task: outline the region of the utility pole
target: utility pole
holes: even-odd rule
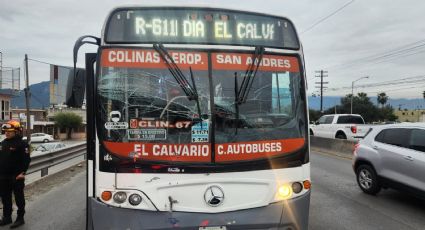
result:
[[[328,87],[323,86],[330,83],[328,82],[324,82],[323,79],[325,77],[327,77],[327,73],[329,72],[322,70],[318,71],[315,71],[317,75],[314,77],[320,77],[320,82],[316,82],[314,83],[321,86],[317,86],[314,88],[320,88],[320,101],[321,99],[320,104],[320,110],[322,114],[324,113],[323,108],[323,90]]]
[[[0,50],[0,90],[2,87],[2,80],[3,66],[3,54]]]
[[[31,143],[31,136],[30,113],[30,99],[29,83],[28,58],[26,53],[25,56],[25,73],[26,79],[25,77],[26,82],[26,86],[24,92],[25,90],[26,108],[27,123],[26,125],[27,131],[26,136],[27,134],[27,142],[30,143]]]

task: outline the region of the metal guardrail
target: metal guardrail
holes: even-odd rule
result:
[[[29,169],[27,170],[27,174],[33,174],[40,171],[41,173],[41,178],[49,174],[49,168],[56,166],[68,161],[78,158],[82,156],[86,157],[86,143],[79,144],[73,145],[60,150],[48,153],[31,157],[31,163]]]

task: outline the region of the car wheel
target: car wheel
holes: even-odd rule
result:
[[[313,136],[314,136],[314,134],[312,130],[310,128],[310,135]]]
[[[375,195],[381,190],[381,186],[378,179],[377,175],[374,169],[369,165],[361,165],[357,168],[356,172],[357,182],[362,191],[368,194]]]
[[[340,133],[339,133],[336,135],[336,139],[346,139],[348,138],[344,135],[346,134]]]
[[[48,139],[44,139],[43,142],[46,143],[50,141]]]

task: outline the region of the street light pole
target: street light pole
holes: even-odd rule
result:
[[[350,114],[353,114],[353,104],[354,90],[354,80],[352,83],[352,87],[351,100],[351,104],[350,102],[351,106]]]
[[[370,77],[368,76],[364,76],[366,77],[362,77],[354,81],[352,81],[352,87],[351,102],[351,107],[350,114],[353,114],[353,105],[354,89],[354,83],[362,79],[367,79]]]

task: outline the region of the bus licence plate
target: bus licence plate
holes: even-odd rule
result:
[[[199,230],[225,230],[227,229],[226,226],[213,226],[209,227],[199,227]]]

